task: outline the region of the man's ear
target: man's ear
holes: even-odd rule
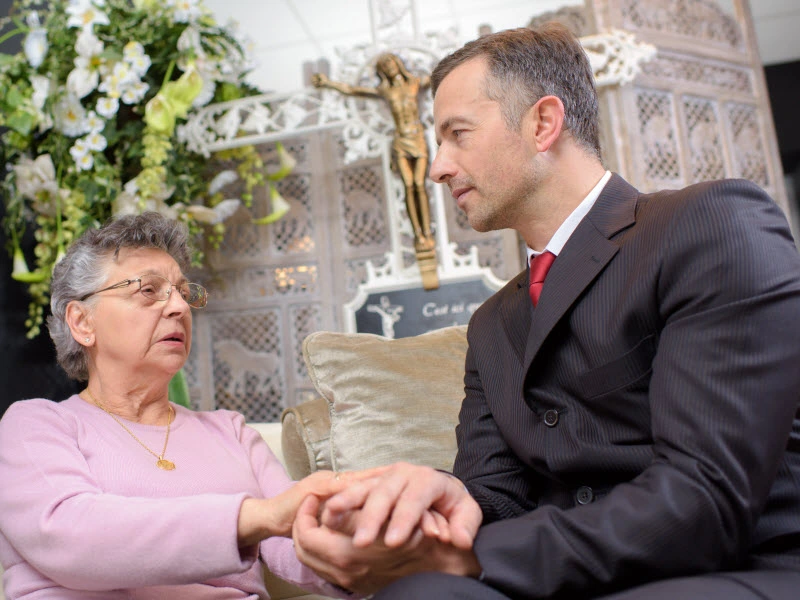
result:
[[[72,301],[66,306],[65,317],[65,321],[69,328],[74,339],[80,344],[86,346],[92,345],[94,341],[94,329],[89,308],[85,303],[77,301]]]
[[[529,130],[530,138],[535,145],[538,152],[545,152],[552,146],[562,133],[564,121],[564,108],[562,100],[556,96],[548,95],[541,98],[530,108],[524,119],[524,126]]]

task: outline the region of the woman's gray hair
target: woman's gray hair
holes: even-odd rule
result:
[[[74,339],[66,320],[66,308],[70,302],[77,301],[101,288],[106,280],[111,263],[117,260],[121,248],[152,248],[162,250],[175,259],[183,272],[190,266],[191,253],[188,243],[188,231],[185,224],[167,218],[155,212],[146,212],[140,215],[127,215],[110,220],[100,228],[89,229],[69,247],[65,256],[54,268],[50,285],[51,313],[47,320],[48,329],[55,346],[58,363],[70,378],[80,381],[88,380],[88,367],[85,348]],[[86,299],[87,304],[94,299]]]

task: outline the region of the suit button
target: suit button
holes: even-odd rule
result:
[[[576,499],[579,504],[583,505],[591,503],[593,499],[593,491],[591,487],[585,486],[581,486],[576,493]]]
[[[544,422],[546,426],[550,427],[554,427],[558,422],[559,418],[559,414],[557,410],[553,409],[548,409],[544,414]]]

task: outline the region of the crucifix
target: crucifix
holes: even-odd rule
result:
[[[347,95],[382,98],[388,103],[395,125],[392,146],[392,166],[399,174],[404,184],[406,209],[413,229],[415,253],[424,289],[436,289],[439,285],[437,270],[436,243],[431,230],[430,206],[425,181],[428,169],[428,149],[420,116],[418,93],[430,85],[429,75],[417,76],[411,73],[396,54],[384,53],[377,57],[375,69],[380,81],[376,87],[356,85],[330,80],[324,73],[315,73],[312,78],[313,85],[318,88],[330,88]]]

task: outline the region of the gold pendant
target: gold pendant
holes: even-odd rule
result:
[[[168,460],[162,458],[157,461],[157,467],[163,470],[170,471],[174,470],[176,468],[174,463]]]

